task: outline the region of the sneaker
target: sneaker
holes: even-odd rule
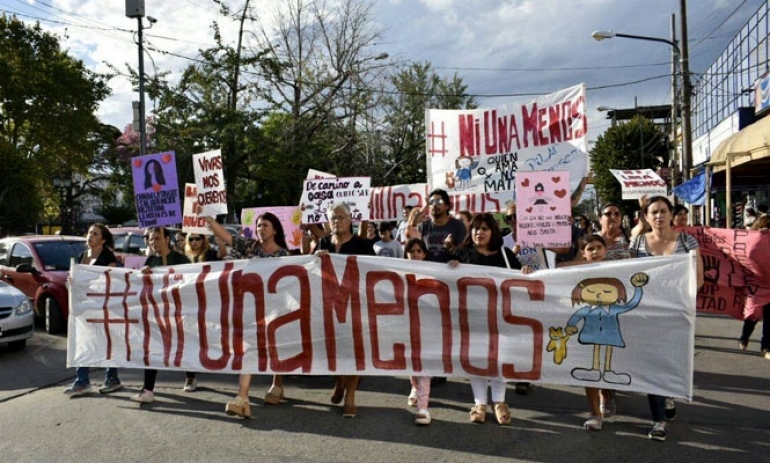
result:
[[[662,441],[666,441],[666,423],[662,421],[658,422],[655,422],[651,429],[648,433],[648,437],[653,440]]]
[[[197,390],[197,378],[187,378],[185,382],[185,384],[183,388],[184,392],[193,392]]]
[[[600,395],[601,399],[600,408],[601,414],[604,419],[608,419],[614,417],[616,413],[616,408],[615,395],[613,394],[610,398],[606,400]]]
[[[676,416],[676,407],[674,398],[668,397],[665,400],[665,415],[667,420],[674,420]]]
[[[431,416],[428,410],[423,409],[417,411],[414,422],[418,425],[429,425],[431,422]]]
[[[602,417],[594,416],[584,422],[583,426],[586,430],[593,431],[600,431],[602,428]]]
[[[738,346],[741,351],[743,351],[747,350],[748,346],[748,340],[744,340],[742,339],[740,340],[739,341]]]
[[[143,403],[151,403],[155,401],[154,394],[155,392],[143,389],[140,393],[136,395],[131,397],[131,400],[136,402]]]
[[[73,397],[84,395],[92,392],[92,387],[90,383],[86,384],[75,382],[71,386],[64,390],[64,394]]]
[[[764,359],[769,360],[770,360],[770,350],[764,350],[762,354]]]
[[[121,390],[123,386],[118,379],[107,379],[99,390],[99,394],[106,394]]]
[[[519,383],[515,383],[515,393],[519,395],[527,395],[532,391],[532,387],[531,383],[525,382],[517,382]]]

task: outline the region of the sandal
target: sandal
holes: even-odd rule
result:
[[[416,407],[418,402],[417,388],[412,388],[408,397],[407,404],[411,407]]]
[[[227,403],[225,410],[226,414],[232,416],[238,416],[244,418],[250,418],[250,405],[249,400],[238,395],[234,400]]]
[[[357,409],[356,405],[346,404],[345,404],[343,408],[343,415],[342,413],[343,418],[353,418],[355,417],[357,413]]]
[[[484,423],[486,418],[487,406],[485,405],[477,404],[469,411],[470,417],[470,421],[474,423]]]
[[[283,387],[279,386],[272,386],[266,394],[264,400],[265,404],[269,404],[274,405],[278,404],[284,397],[284,392]]]
[[[506,403],[500,402],[495,404],[494,409],[496,417],[498,422],[501,426],[505,425],[509,425],[511,422],[511,416],[509,408]]]

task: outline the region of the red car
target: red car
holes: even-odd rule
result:
[[[66,285],[71,260],[77,258],[78,254],[86,249],[86,238],[71,236],[51,236],[31,235],[0,239],[0,276],[2,280],[22,291],[31,301],[38,317],[45,316],[46,330],[50,333],[59,333],[65,330],[69,311],[68,292]]]

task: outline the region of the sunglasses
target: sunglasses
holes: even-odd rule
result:
[[[189,237],[188,240],[192,242],[195,241],[201,241],[204,239],[201,237]]]
[[[622,215],[618,212],[603,212],[602,215],[605,216],[609,217],[612,216],[618,216]]]
[[[441,205],[445,204],[445,201],[442,199],[430,199],[428,202],[429,205]]]
[[[516,216],[514,215],[506,215],[505,214],[504,219],[506,222],[511,221],[516,221]]]

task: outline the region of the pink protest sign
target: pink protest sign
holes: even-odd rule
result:
[[[140,227],[162,226],[176,224],[181,222],[181,216],[180,197],[178,188],[175,155],[173,151],[136,157],[131,160],[136,209]]]
[[[299,206],[283,206],[281,207],[266,207],[246,208],[242,209],[241,214],[242,233],[247,238],[260,239],[257,233],[257,220],[260,215],[266,212],[273,213],[280,221],[284,231],[287,246],[289,250],[299,249],[301,246],[302,230],[300,229],[301,213]]]
[[[527,172],[519,171],[516,178],[517,218],[517,242],[523,247],[541,246],[547,248],[556,248],[567,247],[571,246],[571,226],[569,220],[571,213],[571,206],[569,182],[569,172],[563,171],[541,171]]]

